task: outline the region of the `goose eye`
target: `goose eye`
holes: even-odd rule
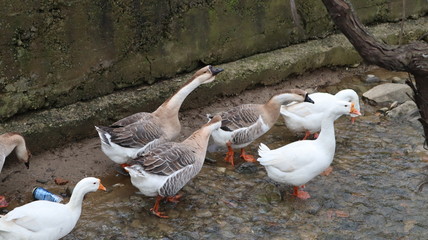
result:
[[[96,185],[96,182],[92,183],[95,185]]]

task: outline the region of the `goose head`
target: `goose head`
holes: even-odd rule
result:
[[[82,192],[85,193],[94,192],[98,190],[102,190],[106,191],[106,188],[101,184],[101,180],[97,178],[92,177],[88,177],[79,181],[76,185],[74,189],[74,190],[78,189]]]
[[[272,100],[282,105],[289,103],[293,101],[301,102],[305,102],[314,103],[314,102],[309,96],[307,92],[300,89],[288,89],[290,90],[286,90],[282,93],[276,95],[272,97]]]
[[[25,162],[24,163],[27,169],[29,169],[30,158],[32,157],[32,156],[31,152],[27,149],[26,148],[26,152],[21,155],[23,156],[18,156],[19,161]]]
[[[13,132],[12,133],[8,133],[10,138],[14,140],[16,145],[15,152],[18,160],[24,163],[28,170],[29,166],[29,162],[32,155],[31,153],[26,146],[25,140],[23,136],[19,133]]]
[[[345,114],[349,115],[352,114],[357,116],[361,115],[361,114],[357,108],[356,110],[355,104],[351,102],[343,101],[338,101],[330,108],[330,112],[336,115],[340,116]]]
[[[192,79],[193,81],[197,81],[201,84],[204,84],[212,82],[215,80],[216,75],[225,70],[222,70],[224,69],[214,67],[210,65],[209,65],[200,69],[193,75]]]
[[[221,126],[222,119],[220,115],[215,115],[215,116],[211,118],[211,120],[207,123],[205,125],[207,128],[208,126],[211,131],[213,131],[219,129]]]
[[[29,166],[30,160],[32,156],[31,152],[24,146],[25,147],[17,147],[16,150],[16,155],[18,160],[24,163],[27,169],[29,169]]]
[[[337,99],[354,103],[355,109],[358,109],[356,110],[360,111],[359,97],[357,93],[354,90],[350,89],[345,89],[336,93],[335,96]],[[354,123],[355,119],[358,115],[354,114],[350,114],[351,116],[352,123]]]

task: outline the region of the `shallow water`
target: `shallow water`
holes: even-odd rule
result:
[[[82,215],[74,231],[63,239],[76,239],[424,239],[428,232],[428,214],[425,208],[428,202],[428,188],[418,194],[415,188],[424,175],[422,156],[426,154],[422,147],[423,139],[419,130],[412,127],[404,121],[398,122],[375,115],[376,108],[361,103],[363,115],[353,125],[345,116],[335,122],[337,144],[335,157],[332,165],[335,170],[328,176],[318,176],[307,184],[306,190],[312,195],[309,200],[299,200],[290,195],[291,186],[278,186],[269,180],[263,167],[256,163],[254,173],[240,173],[222,160],[223,154],[211,154],[207,156],[218,161],[212,163],[206,162],[200,174],[182,189],[183,198],[178,204],[168,203],[161,204],[161,210],[166,212],[170,219],[161,219],[150,214],[150,210],[156,199],[139,195],[126,176],[113,175],[102,178],[103,183],[108,189],[107,193],[100,192],[87,194]],[[275,148],[297,140],[283,125],[281,118],[278,123],[270,132],[248,147],[249,152],[255,154],[259,142],[263,142],[271,148]],[[348,78],[337,85],[318,90],[334,93],[343,88],[353,88],[360,94],[373,86],[361,82],[359,78]],[[243,162],[237,159],[237,165]],[[282,200],[280,192],[284,192]]]

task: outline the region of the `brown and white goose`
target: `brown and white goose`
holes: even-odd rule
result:
[[[0,135],[0,171],[1,171],[5,162],[6,157],[15,149],[15,152],[19,161],[23,162],[28,170],[29,166],[29,161],[31,157],[31,152],[27,149],[24,137],[20,134],[15,132],[11,132]],[[0,196],[0,207],[7,207],[8,205],[7,201],[6,201],[4,196]]]
[[[233,149],[237,148],[241,148],[241,156],[245,161],[252,162],[256,161],[253,156],[245,153],[244,147],[245,147],[268,131],[276,122],[280,114],[280,106],[294,101],[299,102],[313,102],[308,96],[308,92],[298,89],[291,89],[283,91],[281,94],[274,95],[266,104],[248,104],[240,105],[229,110],[218,114],[223,118],[221,128],[213,132],[211,136],[212,140],[208,149],[210,151],[218,151],[218,149],[223,149],[227,147],[228,151],[224,160],[234,165],[234,153]]]
[[[134,164],[125,168],[130,174],[132,184],[142,193],[147,196],[157,196],[156,202],[151,210],[152,213],[162,218],[168,218],[165,214],[159,211],[160,201],[165,198],[169,201],[177,203],[181,195],[177,195],[178,192],[185,184],[199,173],[204,163],[209,138],[212,132],[221,126],[221,116],[215,116],[208,122],[182,142],[167,142],[159,145],[155,148],[149,150],[134,160]]]
[[[168,141],[177,137],[180,132],[181,127],[178,115],[179,110],[185,98],[195,89],[200,85],[214,81],[217,74],[223,71],[223,69],[213,67],[209,65],[197,71],[188,82],[177,91],[173,96],[168,99],[152,113],[142,112],[131,115],[114,123],[108,127],[102,126],[95,126],[101,140],[101,147],[103,152],[113,161],[119,164],[124,164],[128,161],[136,157],[138,152],[144,152],[154,147],[160,143]]]

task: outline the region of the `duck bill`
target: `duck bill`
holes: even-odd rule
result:
[[[106,191],[106,189],[100,182],[99,188],[98,186],[98,190],[101,190]]]
[[[221,68],[216,68],[210,65],[209,68],[209,69],[213,76],[214,76],[223,71],[225,70]]]
[[[308,102],[314,104],[314,101],[310,98],[308,92],[305,97],[304,102]]]

